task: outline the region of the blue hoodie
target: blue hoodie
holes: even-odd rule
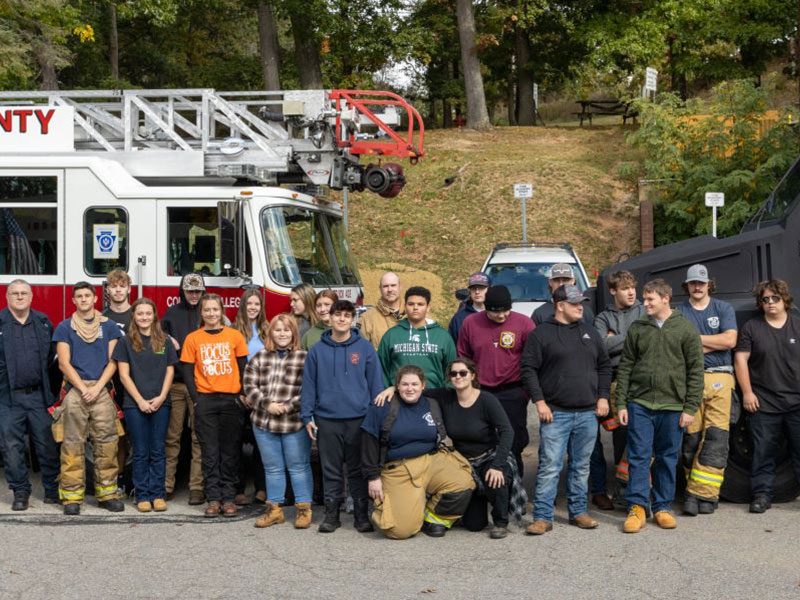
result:
[[[474,306],[471,300],[462,303],[457,311],[449,323],[448,331],[454,342],[457,345],[459,333],[465,319],[472,314],[479,312]]]
[[[323,332],[319,343],[314,345],[309,352],[305,362],[301,392],[301,418],[304,424],[308,424],[314,416],[330,419],[346,420],[364,417],[370,403],[383,389],[383,376],[380,362],[372,345],[362,337],[357,329],[353,328],[349,339],[343,342],[334,341],[330,330]]]

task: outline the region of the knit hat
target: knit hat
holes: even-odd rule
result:
[[[512,306],[512,297],[507,287],[502,285],[490,287],[487,292],[484,304],[486,310],[496,312],[511,310]]]

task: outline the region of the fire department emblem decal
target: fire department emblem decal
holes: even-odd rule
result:
[[[720,324],[719,317],[716,316],[712,316],[707,319],[708,326],[712,329],[718,329]]]
[[[510,349],[514,347],[516,337],[514,332],[505,331],[500,333],[500,347],[506,349]]]
[[[351,354],[350,352],[350,360],[351,364],[356,365],[358,365],[360,360],[360,353],[356,352],[352,352]]]

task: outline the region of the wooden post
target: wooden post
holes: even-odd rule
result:
[[[638,184],[638,194],[640,205],[640,233],[641,251],[645,252],[654,249],[654,234],[653,205],[652,201],[648,199],[647,184],[640,180]]]

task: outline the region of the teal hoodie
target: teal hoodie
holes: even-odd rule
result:
[[[448,332],[442,328],[434,321],[429,319],[421,328],[412,328],[407,318],[385,332],[382,338],[378,350],[378,354],[383,370],[386,386],[393,385],[396,372],[401,366],[410,364],[422,368],[427,380],[426,387],[430,389],[445,387],[447,380],[445,372],[450,363],[457,358],[455,345]]]

